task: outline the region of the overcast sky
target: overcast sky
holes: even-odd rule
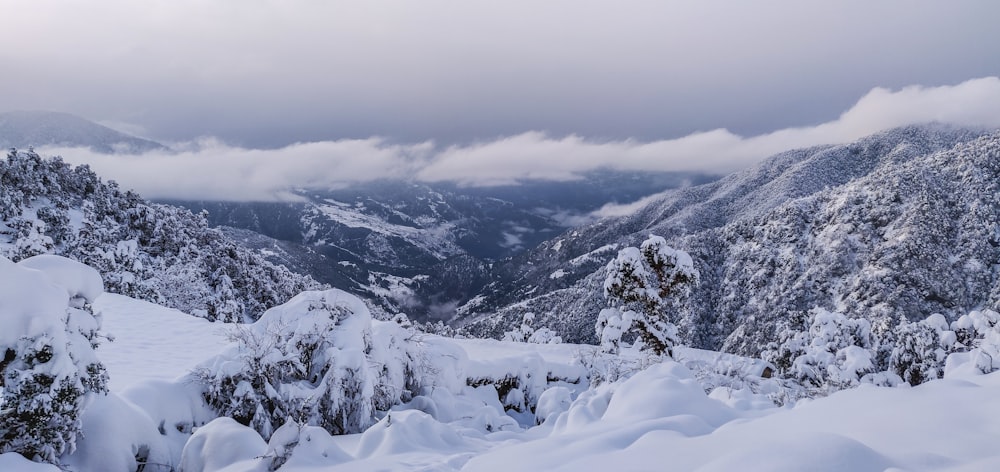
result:
[[[961,111],[918,108],[950,102],[941,95],[959,90],[971,106],[997,98],[991,77],[1000,76],[1000,1],[841,0],[835,1],[668,1],[506,0],[502,1],[144,0],[0,0],[4,24],[0,31],[0,108],[65,111],[168,143],[210,136],[227,149],[285,148],[296,143],[367,145],[380,149],[404,149],[408,159],[434,160],[414,170],[431,181],[453,170],[433,166],[448,162],[473,167],[516,149],[524,162],[550,161],[562,173],[564,153],[585,144],[606,154],[631,148],[629,167],[640,167],[675,152],[703,153],[697,142],[711,141],[710,149],[772,136],[759,150],[714,154],[698,167],[732,170],[736,158],[778,147],[774,136],[840,123],[840,133],[811,136],[844,139],[873,132],[886,122],[857,116],[860,105],[895,103],[903,110],[990,125],[1000,112],[977,110],[972,118]],[[869,109],[876,115],[900,115],[900,109]],[[845,132],[845,119],[864,129]],[[792,140],[791,144],[817,144],[809,140]],[[465,159],[468,150],[480,159]]]

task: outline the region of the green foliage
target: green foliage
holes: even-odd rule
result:
[[[9,350],[12,359],[4,367],[1,385],[3,392],[0,413],[0,452],[16,452],[34,461],[57,463],[59,457],[74,450],[82,425],[80,419],[87,395],[106,393],[108,379],[104,365],[97,363],[78,365],[69,350],[69,346],[56,343],[53,336],[44,335],[34,339],[22,338],[14,348]]]

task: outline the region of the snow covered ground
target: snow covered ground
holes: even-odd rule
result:
[[[541,426],[490,432],[474,430],[447,420],[464,412],[447,410],[468,406],[468,399],[454,399],[421,409],[435,413],[437,418],[417,409],[395,412],[362,434],[334,437],[311,432],[324,445],[308,445],[280,470],[299,471],[332,470],[452,470],[475,471],[546,470],[630,470],[767,471],[1000,470],[1000,386],[1000,375],[963,375],[960,368],[953,368],[951,377],[912,388],[863,387],[783,408],[760,408],[760,402],[748,402],[749,392],[717,390],[709,397],[687,369],[673,362],[652,367],[624,382],[603,385],[581,393]],[[223,325],[208,323],[176,311],[115,295],[102,295],[95,305],[103,315],[105,331],[116,334],[116,342],[103,344],[98,352],[108,365],[113,390],[147,380],[170,380],[218,351],[227,343]],[[579,351],[589,347],[572,345],[541,345],[469,339],[453,341],[467,352],[471,370],[530,362],[541,362],[571,370]],[[246,455],[224,470],[267,470],[261,461]],[[233,431],[247,433],[241,426],[228,425]]]
[[[112,342],[103,342],[97,352],[109,371],[111,391],[120,391],[133,384],[146,380],[160,380],[171,381],[182,376],[199,363],[216,354],[229,343],[225,332],[233,326],[223,323],[214,323],[173,309],[115,294],[105,293],[94,302],[94,311],[103,317],[103,332],[114,337]]]
[[[736,362],[738,358],[682,348],[677,353],[682,362],[659,362],[625,380],[589,386],[579,359],[592,354],[594,347],[568,344],[545,345],[418,335],[412,341],[429,349],[433,375],[466,379],[477,386],[443,384],[429,388],[406,404],[396,406],[361,433],[333,437],[322,428],[286,423],[265,440],[255,431],[228,418],[215,418],[186,372],[224,351],[233,351],[225,332],[238,326],[207,322],[176,311],[118,295],[102,294],[92,304],[103,319],[103,332],[115,334],[115,342],[104,341],[96,353],[109,368],[111,394],[97,396],[83,412],[83,435],[73,453],[62,456],[67,469],[89,471],[134,470],[137,456],[147,463],[145,470],[214,471],[265,471],[276,466],[291,472],[379,470],[394,471],[577,471],[581,470],[788,471],[1000,471],[1000,373],[977,375],[970,354],[955,354],[949,360],[946,378],[913,387],[887,388],[868,385],[776,408],[763,394],[723,386],[706,393],[705,380],[686,366]],[[5,261],[4,270],[28,281],[26,268],[40,268],[54,285],[46,285],[60,306],[95,296],[81,267],[41,260],[17,266]],[[296,309],[322,300],[363,313],[360,301],[342,292],[330,291],[299,297],[268,317],[295,323]],[[0,453],[1,471],[55,472],[59,468]],[[496,385],[477,380],[516,378],[521,387],[499,399]],[[5,304],[6,320],[27,320],[30,305]],[[537,407],[533,412],[505,412],[504,405],[523,401],[526,394]],[[376,339],[403,329],[395,325],[377,325],[369,332]],[[349,316],[338,329],[370,319]],[[32,300],[14,290],[4,300]],[[39,300],[48,311],[63,310],[50,301]]]

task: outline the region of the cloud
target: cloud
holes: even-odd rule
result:
[[[403,145],[389,144],[378,138],[297,144],[275,150],[256,150],[233,147],[211,139],[186,144],[180,152],[151,152],[139,155],[108,155],[77,148],[42,148],[41,153],[62,156],[68,163],[88,164],[102,177],[118,181],[124,187],[138,190],[144,197],[156,199],[190,199],[249,201],[280,201],[297,199],[290,190],[335,188],[356,182],[383,179],[405,179],[413,173],[431,149],[431,142]]]
[[[624,216],[632,214],[645,207],[651,203],[663,197],[666,193],[652,194],[630,203],[621,204],[615,203],[609,203],[604,205],[600,208],[589,213],[587,216],[593,219],[599,218]]]
[[[418,178],[429,181],[455,181],[469,185],[489,185],[506,184],[527,179],[567,180],[577,178],[584,172],[601,169],[628,170],[730,172],[782,151],[816,145],[849,142],[884,129],[917,123],[940,122],[969,126],[1000,127],[1000,78],[989,77],[967,81],[953,86],[928,87],[912,86],[896,91],[879,88],[872,90],[836,120],[811,127],[789,128],[762,135],[745,138],[723,129],[692,134],[678,139],[642,142],[632,140],[603,142],[589,140],[573,135],[555,139],[537,131],[464,147],[451,147],[442,152],[417,174]]]
[[[560,226],[568,228],[584,225],[594,220],[595,216],[584,214],[569,210],[545,208],[540,207],[532,210],[537,214],[550,219]]]
[[[524,243],[523,239],[519,235],[509,232],[504,232],[500,235],[502,235],[504,240],[498,244],[505,249],[521,249]]]
[[[101,176],[116,180],[150,198],[242,200],[277,200],[290,198],[289,189],[323,189],[379,179],[412,179],[428,182],[450,181],[472,186],[512,184],[526,180],[548,180],[563,181],[581,178],[584,173],[608,169],[622,171],[692,171],[718,173],[735,171],[781,151],[824,144],[846,143],[882,130],[903,125],[936,122],[992,128],[1000,127],[1000,77],[986,77],[948,86],[931,87],[911,86],[896,90],[876,88],[866,94],[836,120],[814,126],[790,128],[746,138],[723,129],[702,132],[675,139],[653,141],[623,140],[601,141],[577,136],[553,137],[541,132],[529,132],[474,144],[439,148],[432,141],[398,145],[379,138],[303,143],[272,150],[243,149],[211,140],[200,141],[178,153],[150,153],[138,156],[103,155],[80,149],[43,149],[48,154],[60,154],[70,163],[89,163]],[[600,210],[609,215],[627,208],[610,206]]]
[[[65,111],[100,121],[140,123],[155,140],[178,141],[209,134],[248,147],[283,147],[291,143],[382,136],[411,143],[432,139],[443,146],[543,130],[553,137],[570,135],[617,140],[632,137],[644,142],[722,127],[744,136],[829,120],[873,86],[901,87],[911,83],[942,84],[1000,73],[999,2],[879,0],[733,2],[729,0],[556,0],[452,1],[372,0],[368,1],[266,0],[220,1],[190,0],[0,0],[5,25],[0,31],[0,56],[0,108]]]

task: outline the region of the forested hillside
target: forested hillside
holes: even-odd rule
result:
[[[180,208],[150,203],[135,193],[121,190],[114,182],[104,182],[86,166],[72,167],[58,158],[43,158],[32,150],[20,151],[12,149],[0,164],[0,254],[16,261],[38,254],[52,253],[75,259],[99,270],[108,291],[155,302],[211,319],[230,320],[254,319],[268,308],[284,302],[299,292],[319,285],[309,277],[296,274],[269,262],[208,226],[204,217]]]
[[[779,154],[755,167],[706,185],[673,191],[634,214],[574,229],[500,268],[518,276],[512,284],[495,284],[462,310],[471,321],[471,332],[496,335],[528,311],[571,341],[593,341],[593,324],[603,304],[601,297],[604,266],[620,247],[635,245],[650,234],[664,235],[672,246],[689,252],[702,276],[687,308],[673,315],[686,344],[754,355],[775,338],[777,322],[818,307],[893,325],[900,319],[918,320],[938,312],[952,319],[976,309],[1000,303],[1000,284],[993,268],[1000,262],[997,193],[1000,134],[933,125],[895,129],[842,146],[828,146]],[[495,316],[478,314],[503,305]]]

